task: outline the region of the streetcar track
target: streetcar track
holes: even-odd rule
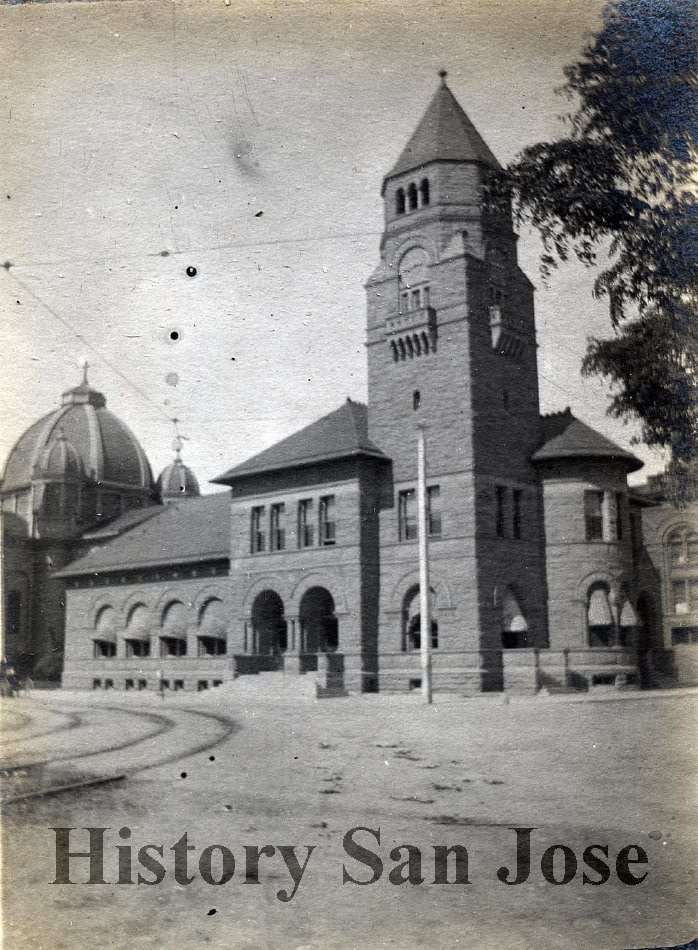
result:
[[[50,787],[30,793],[2,799],[3,808],[14,803],[20,803],[30,799],[40,799],[77,790],[84,787],[113,783],[118,778],[126,778],[188,758],[216,747],[226,740],[239,726],[235,721],[224,715],[183,707],[180,712],[216,722],[224,728],[221,734],[206,740],[192,747],[178,751],[145,765],[122,769],[120,775],[109,774],[86,781],[81,780],[71,783]],[[29,770],[59,762],[63,763],[98,755],[106,755],[129,747],[133,747],[172,730],[182,723],[161,714],[138,711],[126,710],[121,707],[99,707],[108,710],[123,712],[146,719],[159,721],[164,727],[126,743],[120,743],[105,747],[99,750],[75,754],[71,756],[57,756],[53,758],[20,765],[1,768],[6,775],[21,770]]]
[[[186,751],[177,753],[162,760],[133,769],[125,770],[126,775],[136,774],[196,755],[216,747],[220,744],[239,728],[238,724],[233,720],[220,714],[205,712],[185,708],[181,711],[208,719],[212,719],[225,726],[223,734],[216,738],[202,743]]]
[[[0,744],[4,744],[10,742],[16,742],[27,743],[51,735],[62,733],[78,727],[83,723],[84,719],[77,714],[65,713],[56,713],[69,721],[62,725],[39,732],[19,737],[11,735],[2,737]],[[32,722],[31,717],[21,713],[29,722]]]
[[[27,724],[31,724],[33,720],[31,716],[25,713],[19,712],[13,710],[10,714],[11,717],[13,715],[20,722],[10,726],[11,727],[4,726],[5,730],[9,733],[17,732],[25,728]]]
[[[57,762],[65,762],[77,759],[83,759],[122,750],[170,731],[176,727],[176,722],[168,717],[155,713],[135,712],[117,707],[101,706],[100,709],[122,712],[132,716],[159,723],[160,727],[135,739],[131,739],[95,750],[59,755],[46,759],[6,765],[0,760],[0,772],[8,774],[21,770],[50,765]]]

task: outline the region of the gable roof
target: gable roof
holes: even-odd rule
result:
[[[175,503],[159,508],[157,514],[65,567],[53,576],[66,577],[104,573],[113,571],[211,560],[228,559],[230,555],[230,496],[227,491]]]
[[[542,417],[544,442],[532,457],[533,461],[549,461],[558,459],[581,458],[606,459],[623,463],[629,471],[638,470],[643,464],[637,457],[619,446],[575,417],[568,407],[564,411]]]
[[[299,467],[325,461],[334,461],[351,457],[364,456],[387,459],[384,453],[369,440],[368,433],[368,411],[364,404],[347,399],[339,408],[212,480],[221,484],[230,484],[239,477]]]
[[[435,161],[481,162],[499,170],[501,166],[447,85],[442,81],[417,127],[401,154],[397,162],[385,178],[390,178]]]
[[[139,524],[161,513],[162,507],[154,504],[143,508],[129,510],[105,524],[90,529],[83,534],[83,540],[90,541],[107,540],[118,536]]]

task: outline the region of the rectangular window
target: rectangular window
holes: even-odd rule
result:
[[[136,657],[148,657],[150,654],[150,640],[137,640],[126,640],[126,656],[131,658]]]
[[[514,489],[512,495],[513,506],[512,519],[512,531],[514,539],[521,539],[522,535],[522,501],[523,493],[521,489]]]
[[[282,551],[285,547],[285,503],[278,503],[271,506],[270,519],[270,551]]]
[[[691,610],[698,610],[698,580],[694,579],[688,580],[688,596],[689,606]]]
[[[595,490],[588,490],[584,492],[584,506],[586,541],[596,541],[603,540],[604,535],[603,530],[603,508],[604,492]]]
[[[97,659],[108,658],[112,658],[116,656],[116,644],[112,642],[99,640],[94,640],[94,657]]]
[[[430,289],[428,285],[422,286],[422,308],[426,309],[430,307]]]
[[[174,637],[161,637],[160,642],[160,656],[164,658],[168,658],[185,656],[187,652],[187,640]]]
[[[227,643],[224,638],[202,636],[198,638],[197,649],[197,656],[204,657],[225,655],[227,647]]]
[[[673,581],[671,586],[673,613],[680,614],[687,613],[689,609],[687,581],[683,580]]]
[[[440,537],[442,532],[441,504],[440,499],[440,486],[429,486],[427,489],[427,506],[428,534],[432,537]]]
[[[250,547],[251,553],[257,553],[265,551],[264,516],[265,510],[263,505],[252,509],[251,516],[251,536]]]
[[[624,499],[623,493],[617,492],[615,496],[615,506],[616,528],[616,536],[617,540],[622,540],[623,536]]]
[[[399,540],[404,541],[415,540],[417,537],[417,514],[416,493],[414,489],[407,489],[399,492],[398,501],[398,516]]]
[[[400,295],[400,312],[404,313],[408,312],[409,308],[409,292],[402,292]]]
[[[506,487],[497,485],[495,488],[495,524],[496,536],[501,538],[505,536],[505,515],[506,493]]]
[[[669,549],[671,564],[674,565],[678,565],[684,563],[685,559],[683,552],[683,543],[680,537],[674,535],[669,542]]]
[[[321,497],[319,501],[319,544],[325,546],[334,545],[336,541],[335,502],[335,495]]]
[[[298,544],[299,548],[303,548],[312,546],[314,542],[313,535],[313,522],[312,517],[313,503],[311,499],[305,499],[298,502]]]

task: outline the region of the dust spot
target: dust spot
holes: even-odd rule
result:
[[[173,387],[177,387],[179,380],[179,375],[175,372],[169,372],[165,378],[166,384]]]

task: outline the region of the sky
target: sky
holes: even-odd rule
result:
[[[185,439],[183,456],[207,491],[206,481],[341,404],[346,397],[366,401],[364,283],[376,265],[383,218],[380,185],[424,112],[445,67],[450,87],[502,164],[508,163],[526,145],[558,135],[569,103],[555,91],[600,21],[600,0],[334,0],[86,0],[72,3],[23,3],[0,7],[0,259],[13,265],[0,271],[0,340],[3,367],[0,383],[0,464],[28,425],[60,404],[60,392],[78,383],[87,358],[90,382],[141,441],[156,474],[172,459],[173,417]],[[522,231],[518,260],[535,285],[542,412],[566,408],[646,461],[640,479],[664,466],[663,457],[630,441],[639,428],[607,417],[608,391],[604,380],[582,380],[579,369],[589,336],[610,334],[607,304],[592,297],[593,271],[574,263],[562,267],[545,287],[538,272],[540,245],[535,233]]]

